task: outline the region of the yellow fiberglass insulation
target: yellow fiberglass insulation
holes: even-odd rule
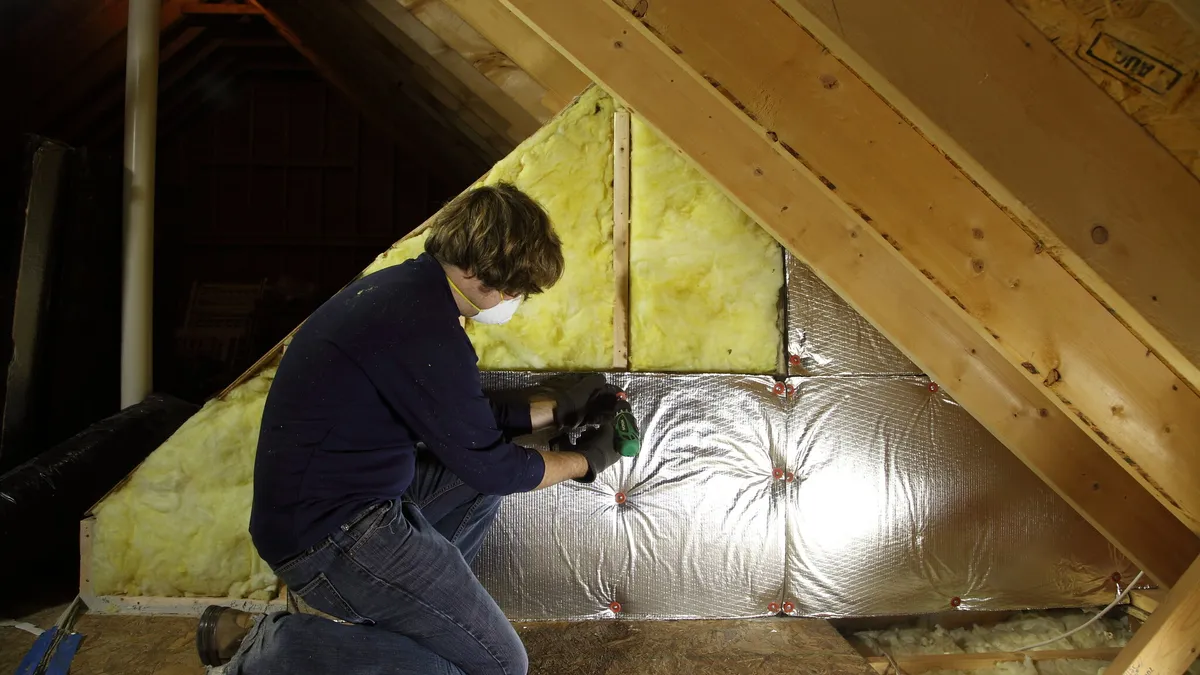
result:
[[[776,370],[781,337],[778,325],[778,303],[783,280],[782,251],[774,239],[637,117],[632,120],[630,259],[630,361],[634,370],[696,371],[762,373]]]
[[[480,358],[481,369],[590,370],[612,367],[612,313],[614,290],[612,263],[612,100],[600,88],[592,87],[578,101],[520,145],[491,169],[479,184],[511,182],[537,200],[546,209],[563,246],[565,271],[558,283],[545,293],[527,299],[509,323],[497,326],[467,323],[467,331]],[[392,247],[367,267],[366,274],[396,264],[421,254],[425,236],[417,235]]]
[[[197,596],[269,599],[275,595],[276,577],[256,553],[247,530],[252,494],[253,465],[263,405],[275,371],[271,367],[233,390],[224,400],[211,400],[144,461],[127,482],[96,507],[93,535],[92,579],[95,592],[106,595],[163,596]]]

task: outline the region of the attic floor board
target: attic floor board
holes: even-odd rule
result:
[[[762,673],[797,675],[875,675],[863,658],[825,621],[797,619],[759,619],[753,620],[544,622],[515,624],[528,650],[533,675],[667,675],[702,672],[713,675],[740,675]],[[75,628],[86,636],[71,668],[72,675],[202,675],[204,671],[194,654],[194,618],[83,615]],[[33,635],[10,628],[0,628],[0,673],[14,672],[23,655],[33,643]],[[22,619],[44,628],[52,624],[65,606],[56,606]]]

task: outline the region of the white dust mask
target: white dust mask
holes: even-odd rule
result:
[[[509,299],[503,300],[498,304],[490,308],[481,310],[475,315],[469,318],[474,321],[484,324],[488,324],[493,325],[506,323],[511,320],[521,303],[522,298],[518,296]]]
[[[507,323],[514,315],[523,298],[519,296],[502,301],[497,305],[487,309],[481,309],[462,292],[447,274],[447,278],[452,289],[477,310],[477,314],[467,318],[483,324],[495,325]]]

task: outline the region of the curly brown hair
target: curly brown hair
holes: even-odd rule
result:
[[[548,214],[532,197],[508,182],[468,190],[451,201],[436,214],[425,243],[425,251],[442,263],[456,266],[474,275],[486,287],[513,296],[538,294],[551,287],[563,274],[564,262],[560,240],[554,231]]]

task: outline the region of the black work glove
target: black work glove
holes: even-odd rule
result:
[[[588,417],[589,402],[609,389],[604,376],[598,373],[584,374],[561,374],[546,380],[534,389],[533,396],[542,395],[552,399],[555,403],[554,414],[554,421],[559,430],[574,429],[585,423]]]
[[[587,460],[589,469],[586,475],[575,480],[582,483],[592,483],[598,474],[610,467],[623,457],[614,447],[614,432],[613,423],[609,421],[594,428],[584,431],[575,443],[571,443],[565,435],[551,441],[551,447],[557,450],[573,451],[582,454]]]

